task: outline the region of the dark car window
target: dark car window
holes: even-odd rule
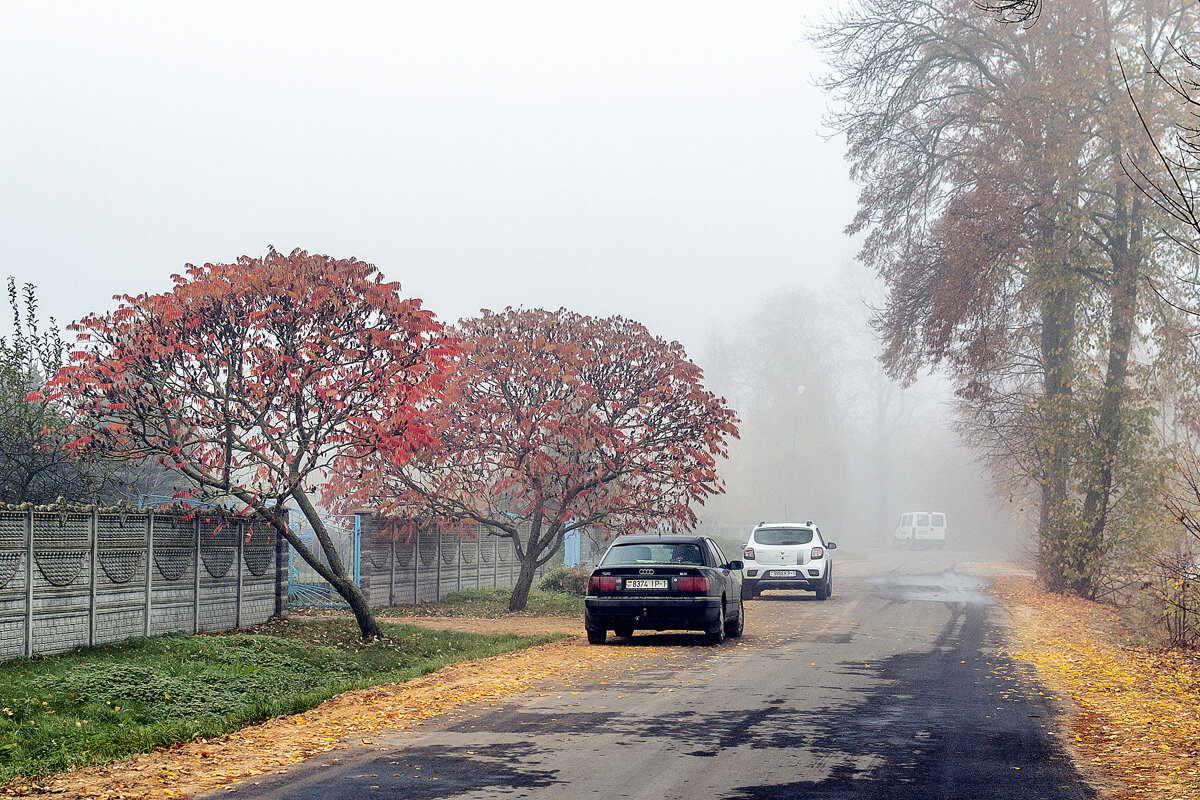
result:
[[[703,555],[699,546],[693,543],[673,544],[637,544],[615,544],[608,552],[601,563],[602,566],[638,565],[643,564],[682,564],[699,566],[704,564]]]
[[[728,560],[714,539],[707,539],[708,544],[716,559],[717,566],[722,566],[728,563]]]
[[[769,546],[777,546],[800,545],[811,543],[813,539],[813,530],[808,528],[788,528],[784,529],[760,529],[754,534],[755,541],[759,544]]]

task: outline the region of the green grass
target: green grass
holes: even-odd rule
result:
[[[382,624],[385,640],[364,645],[352,618],[329,618],[275,622],[248,634],[165,637],[133,640],[112,646],[82,650],[61,656],[0,662],[0,787],[77,767],[110,761],[178,742],[220,735],[269,718],[303,712],[346,690],[406,681],[457,661],[488,657],[562,638],[558,636],[483,635],[452,631],[433,631],[403,624]]]
[[[493,589],[465,590],[448,594],[438,602],[429,602],[413,605],[392,607],[379,612],[379,616],[464,616],[490,618],[498,618],[514,614],[507,609],[512,589],[502,587]],[[531,590],[525,611],[519,613],[529,616],[571,616],[582,618],[584,609],[583,598],[562,593]]]

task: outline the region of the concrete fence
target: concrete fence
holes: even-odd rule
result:
[[[106,644],[141,636],[227,631],[262,624],[288,607],[289,581],[310,580],[311,568],[300,571],[290,547],[268,525],[213,510],[44,508],[0,509],[0,660],[59,653],[79,647]],[[378,518],[362,517],[358,579],[372,607],[435,601],[456,590],[513,586],[520,568],[510,539],[492,536],[480,525],[431,525],[402,528]],[[340,600],[327,592],[333,604]]]
[[[174,511],[107,509],[51,509],[0,510],[0,659],[58,653],[78,647],[111,643],[138,636],[224,631],[262,623],[285,607],[287,587],[287,549],[267,526],[221,514]]]
[[[486,526],[478,524],[421,524],[404,523],[363,515],[361,525],[361,586],[372,606],[412,604],[439,600],[448,593],[463,590],[514,586],[520,568],[512,539],[491,534]],[[538,577],[543,576],[551,564],[538,570]]]

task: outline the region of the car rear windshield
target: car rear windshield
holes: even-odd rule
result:
[[[810,543],[813,539],[813,530],[808,528],[787,528],[785,529],[760,529],[754,535],[754,539],[758,544],[770,546],[801,545]]]
[[[683,544],[631,543],[629,544],[617,544],[610,549],[600,564],[603,566],[638,565],[645,564],[683,564],[700,566],[704,563],[700,547],[696,544]]]

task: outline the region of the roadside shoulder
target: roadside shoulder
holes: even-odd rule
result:
[[[1196,762],[1200,738],[1200,665],[1193,655],[1132,645],[1115,609],[1081,599],[1042,591],[1028,575],[996,574],[992,591],[1012,617],[1012,656],[1032,665],[1043,683],[1078,710],[1066,720],[1065,740],[1081,769],[1120,796],[1148,796],[1170,798],[1200,798],[1200,765]]]

